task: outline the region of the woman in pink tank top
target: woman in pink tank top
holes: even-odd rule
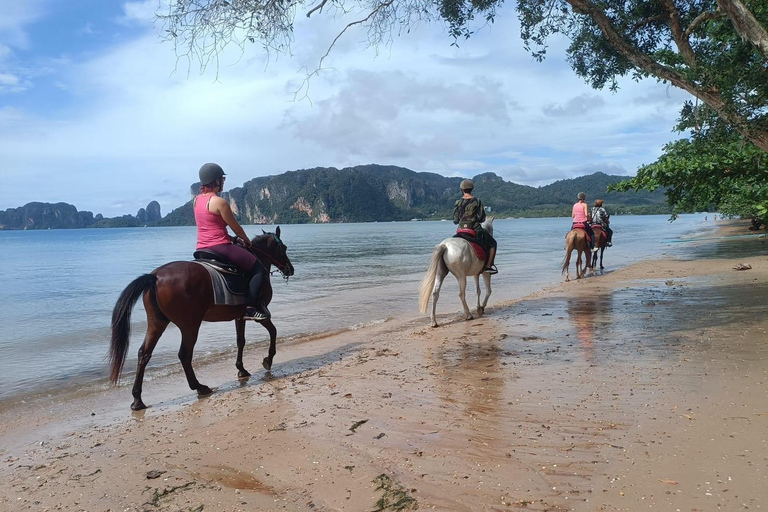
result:
[[[247,247],[251,246],[250,240],[234,215],[227,201],[218,195],[223,189],[225,174],[221,167],[214,163],[206,163],[200,169],[200,194],[194,198],[193,207],[197,231],[197,249],[203,249],[217,253],[235,265],[246,274],[248,282],[248,301],[249,305],[244,318],[259,321],[268,319],[271,315],[260,299],[262,285],[266,276],[266,270],[256,257]],[[232,242],[226,227],[232,229],[244,246]]]
[[[590,218],[588,207],[586,203],[586,193],[581,191],[578,195],[578,202],[573,205],[572,212],[572,229],[577,228],[583,228],[588,233],[589,237],[590,250],[594,252],[596,249],[594,246],[594,234],[590,224]]]

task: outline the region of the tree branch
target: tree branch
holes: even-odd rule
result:
[[[685,31],[685,36],[689,37],[700,24],[704,22],[709,20],[718,19],[726,16],[726,14],[720,11],[705,11],[698,15],[691,23]]]
[[[326,4],[328,0],[321,0],[323,1],[314,7],[308,12],[307,11],[306,17],[309,18],[315,11],[320,10],[322,13],[322,9]]]
[[[668,13],[671,31],[675,42],[681,55],[688,66],[694,67],[696,63],[696,57],[688,39],[682,28],[680,17],[673,0],[661,0],[661,2]]]
[[[758,50],[762,55],[765,60],[768,60],[768,32],[752,14],[740,0],[717,0],[719,8],[727,14],[734,26],[736,30],[742,38],[751,42]]]
[[[768,132],[753,130],[747,119],[730,109],[716,88],[702,88],[691,82],[682,74],[674,69],[659,63],[638,49],[619,32],[601,7],[597,6],[590,0],[566,0],[573,8],[576,13],[588,15],[599,27],[612,46],[625,58],[638,69],[670,83],[688,92],[706,103],[728,124],[763,150],[768,152]]]

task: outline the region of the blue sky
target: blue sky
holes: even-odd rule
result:
[[[177,61],[172,44],[162,43],[152,20],[158,0],[28,0],[0,3],[0,152],[4,160],[0,173],[6,192],[0,195],[0,210],[34,201],[63,202],[107,216],[132,214],[152,200],[160,202],[163,214],[184,203],[201,163],[218,161],[228,174],[227,186],[235,187],[254,177],[304,168],[378,163],[453,176],[471,176],[490,171],[514,182],[536,186],[597,171],[633,176],[638,166],[655,161],[663,145],[677,136],[671,130],[686,93],[649,80],[638,83],[625,79],[618,94],[591,89],[566,66],[562,45],[555,41],[544,64],[535,62],[523,49],[513,8],[502,9],[495,23],[456,48],[442,24],[424,25],[376,51],[366,48],[364,31],[349,31],[329,54],[324,71],[311,79],[308,96],[295,94],[303,82],[302,68],[313,69],[344,23],[352,19],[297,15],[292,57],[263,54],[259,47],[229,48],[221,55],[219,71]]]

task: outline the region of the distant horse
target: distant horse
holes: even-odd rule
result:
[[[592,226],[595,237],[595,245],[599,250],[599,258],[600,262],[599,269],[604,271],[603,262],[603,255],[607,245],[607,235],[600,224],[596,224]],[[593,272],[597,265],[598,256],[598,252],[594,252],[592,255],[592,263],[591,265]]]
[[[591,256],[589,244],[585,230],[576,228],[570,230],[566,236],[566,255],[562,267],[562,271],[566,276],[566,281],[569,281],[569,267],[572,250],[577,250],[576,272],[578,279],[582,278],[587,268],[591,268]],[[584,258],[585,266],[586,267],[582,268],[582,254]]]
[[[435,312],[441,286],[445,277],[449,272],[455,276],[459,285],[459,295],[464,311],[466,320],[473,319],[465,299],[466,285],[466,276],[474,276],[477,293],[477,314],[482,315],[491,294],[491,274],[483,273],[485,261],[478,258],[470,242],[462,238],[450,237],[437,244],[433,250],[429,268],[420,285],[420,313],[426,313],[430,297],[432,297],[432,307],[430,315],[433,328],[438,326],[435,317]],[[493,219],[491,216],[481,225],[492,237],[493,231]],[[481,306],[480,299],[481,291],[478,277],[482,273],[486,290],[486,294]]]
[[[111,343],[109,352],[110,370],[110,382],[117,384],[125,362],[129,342],[131,310],[142,294],[147,317],[147,332],[138,353],[138,364],[132,393],[134,400],[130,409],[139,410],[146,408],[141,398],[143,378],[146,366],[158,341],[170,322],[174,322],[181,332],[181,346],[178,354],[190,388],[202,396],[212,393],[211,388],[198,382],[192,367],[193,351],[202,321],[235,321],[237,352],[236,366],[239,379],[251,376],[244,368],[242,360],[245,341],[245,306],[214,305],[214,293],[209,272],[203,265],[189,261],[175,261],[164,265],[147,274],[140,276],[128,285],[119,297],[113,311]],[[286,278],[294,274],[294,269],[286,253],[287,248],[280,239],[280,227],[273,233],[266,233],[253,238],[251,250],[266,267],[267,275],[262,287],[262,300],[266,306],[271,301],[273,292],[269,278],[269,272],[273,264]],[[262,362],[265,369],[270,370],[276,350],[276,329],[271,320],[260,321],[270,334],[269,352]]]

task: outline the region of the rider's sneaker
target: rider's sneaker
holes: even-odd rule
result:
[[[495,265],[490,265],[490,266],[484,269],[484,273],[493,274],[499,273],[498,272],[498,270]]]
[[[243,318],[246,320],[253,320],[258,322],[263,321],[270,319],[271,315],[266,307],[265,308],[263,305],[258,308],[253,306],[248,306],[245,314]]]
[[[606,246],[608,247],[612,247],[612,242],[607,242]]]
[[[597,252],[599,248],[597,247],[593,247],[591,250],[591,252]]]

